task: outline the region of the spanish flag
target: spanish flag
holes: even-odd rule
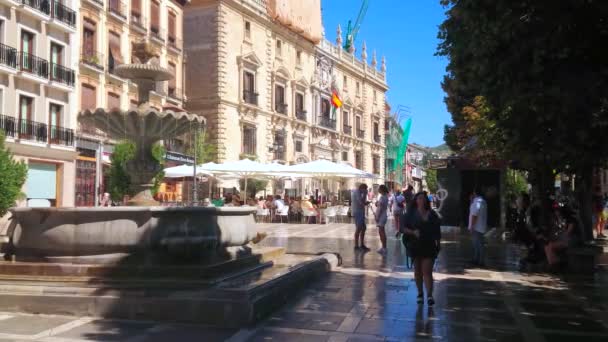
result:
[[[342,105],[342,101],[335,90],[334,92],[333,90],[331,102],[335,109],[336,108],[340,108]]]

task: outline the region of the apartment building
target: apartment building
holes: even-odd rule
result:
[[[7,135],[7,144],[17,159],[24,160],[28,166],[28,175],[23,191],[27,198],[19,205],[36,206],[72,206],[74,202],[74,181],[76,156],[74,130],[77,120],[77,101],[75,90],[78,73],[76,69],[78,62],[77,17],[79,2],[75,0],[56,1],[52,0],[0,0],[0,129]]]
[[[135,62],[132,55],[132,43],[144,40],[149,42],[155,56],[154,62],[172,71],[175,77],[167,82],[159,82],[150,96],[151,106],[156,109],[182,110],[185,102],[184,90],[183,13],[187,0],[133,0],[129,1],[113,0],[81,0],[78,24],[79,48],[78,110],[102,108],[109,110],[128,110],[137,107],[138,98],[136,85],[116,75],[113,70],[117,65]],[[78,206],[93,206],[95,202],[95,194],[103,183],[102,169],[96,164],[99,159],[107,161],[112,149],[111,144],[103,145],[104,138],[98,130],[80,124],[77,136],[77,146],[79,154],[77,161],[77,172],[76,201]]]
[[[190,60],[205,63],[187,63],[188,111],[205,116],[210,134],[217,145],[219,162],[251,158],[264,162],[276,162],[292,164],[322,159],[348,163],[361,169],[377,174],[379,180],[383,178],[384,153],[385,149],[382,141],[385,97],[387,88],[384,63],[379,71],[375,54],[370,63],[364,46],[360,58],[343,50],[338,42],[334,45],[322,37],[320,1],[311,1],[301,8],[299,3],[286,1],[244,0],[193,0],[185,16],[185,46]],[[334,91],[340,94],[345,106],[336,111],[332,111],[331,98]],[[310,184],[302,187],[309,191],[319,186]],[[290,11],[298,16],[281,17]]]

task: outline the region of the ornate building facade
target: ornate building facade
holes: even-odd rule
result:
[[[97,108],[128,110],[136,107],[138,102],[136,85],[114,74],[114,66],[132,62],[132,43],[142,40],[149,41],[155,55],[155,62],[169,69],[174,74],[174,78],[167,82],[159,82],[150,96],[151,106],[159,110],[166,108],[177,110],[183,109],[185,99],[184,90],[183,13],[187,0],[80,0],[80,7],[78,22],[78,34],[79,78],[77,83],[78,103],[78,110],[93,110]],[[106,164],[113,147],[95,128],[79,125],[76,143],[79,154],[77,160],[75,197],[77,206],[93,206],[103,185],[102,172],[99,162],[105,158]]]
[[[378,176],[378,183],[383,182],[385,148],[384,144],[385,94],[388,88],[386,81],[386,65],[383,58],[380,67],[374,51],[369,62],[365,43],[361,50],[361,59],[342,49],[340,37],[335,45],[321,37],[317,41],[285,25],[273,15],[275,11],[263,0],[193,0],[184,16],[185,46],[190,61],[186,66],[188,97],[187,110],[206,117],[212,140],[218,147],[218,162],[252,158],[263,162],[300,163],[321,159],[347,163]],[[332,111],[331,98],[334,91],[340,94],[344,106]],[[311,22],[320,22],[320,7],[309,13]]]
[[[78,60],[76,26],[79,3],[75,0],[60,1],[21,1],[5,0],[0,2],[0,130],[7,136],[7,145],[17,159],[22,160],[28,165],[28,176],[23,188],[26,199],[19,205],[36,206],[72,206],[74,202],[73,194],[75,165],[74,129],[76,125],[77,105],[75,91],[77,72],[74,68]]]

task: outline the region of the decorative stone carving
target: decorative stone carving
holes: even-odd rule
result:
[[[336,44],[340,47],[341,47],[343,42],[342,37],[342,32],[341,27],[338,23],[336,34],[337,34],[336,39]]]
[[[364,40],[363,42],[361,56],[361,57],[366,64],[367,62],[367,56],[368,58],[367,52],[367,48],[366,43]]]
[[[387,69],[386,66],[386,59],[384,55],[382,58],[381,70],[384,74],[385,73]]]
[[[377,59],[376,52],[374,49],[372,57],[371,66],[375,69],[377,66]]]

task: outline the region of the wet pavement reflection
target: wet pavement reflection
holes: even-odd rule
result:
[[[354,251],[352,241],[353,227],[348,224],[315,225],[261,224],[259,228],[269,234],[263,244],[270,246],[285,246],[290,253],[338,252],[342,257],[342,266],[323,279],[313,283],[294,301],[252,330],[246,339],[252,341],[468,341],[572,341],[580,337],[587,341],[608,341],[608,318],[606,314],[608,277],[605,271],[590,277],[578,276],[555,276],[537,273],[521,273],[518,268],[521,252],[518,247],[495,238],[488,241],[487,268],[482,269],[470,267],[471,245],[468,237],[457,231],[445,231],[442,251],[435,265],[435,308],[416,304],[417,291],[413,278],[413,271],[406,262],[404,248],[396,238],[389,238],[389,252],[384,256],[375,252],[380,246],[376,228],[367,229],[367,244],[372,250],[368,252]]]

